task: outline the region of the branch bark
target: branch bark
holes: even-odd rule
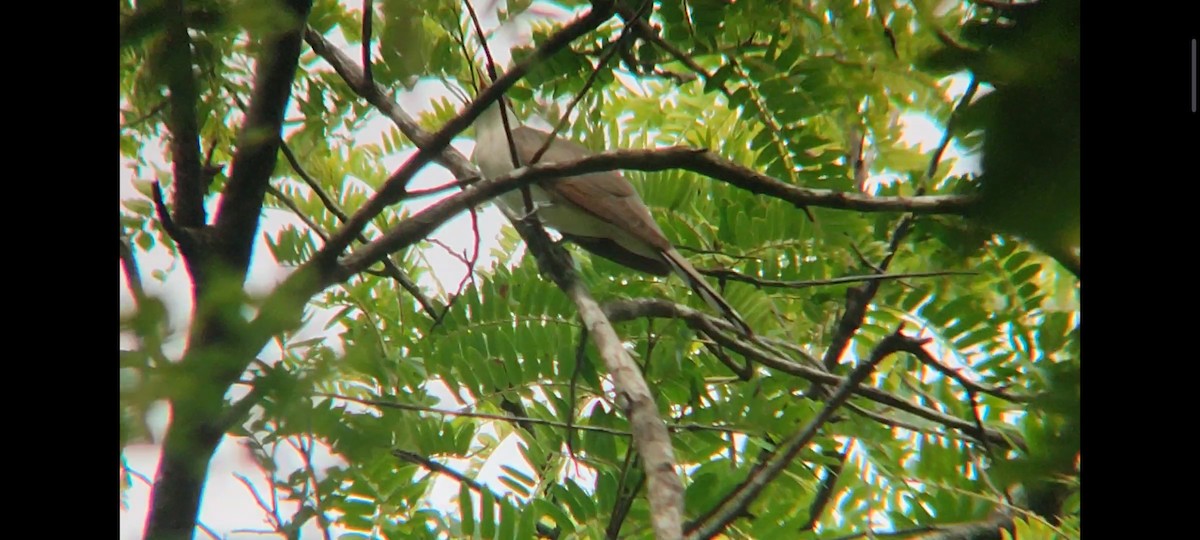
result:
[[[173,191],[174,221],[182,227],[194,228],[203,226],[206,220],[204,208],[204,188],[201,176],[201,165],[198,123],[195,112],[195,104],[198,98],[196,84],[192,71],[191,41],[189,37],[182,0],[169,0],[165,5],[164,15],[166,29],[167,71],[170,109],[169,114],[170,146],[173,175]]]
[[[296,18],[294,28],[276,35],[269,46],[259,58],[255,73],[255,85],[246,119],[238,138],[236,150],[231,161],[230,176],[217,211],[215,223],[221,247],[219,257],[228,270],[244,275],[249,263],[267,186],[277,161],[281,127],[295,76],[300,51],[303,26],[312,1],[288,0],[290,12],[282,15]]]
[[[451,218],[470,207],[484,202],[502,193],[542,179],[621,169],[653,171],[680,168],[701,172],[754,192],[779,197],[798,206],[814,206],[863,211],[911,211],[921,213],[956,213],[965,211],[975,199],[961,196],[877,197],[792,186],[740,166],[707,151],[683,147],[652,150],[625,150],[609,151],[568,163],[546,163],[518,169],[502,177],[477,183],[467,190],[441,200],[345,258],[342,264],[321,268],[324,286],[343,280],[380,260],[387,254],[406,247],[430,234]]]
[[[540,269],[552,279],[576,305],[582,320],[612,378],[617,404],[628,418],[635,445],[642,459],[647,479],[647,495],[651,510],[651,521],[657,540],[682,538],[683,487],[676,470],[676,463],[670,438],[664,421],[659,415],[654,399],[638,365],[628,353],[604,311],[596,302],[574,272],[570,256],[561,246],[554,244],[545,232],[531,222],[514,222],[539,264]]]
[[[192,384],[171,390],[172,421],[163,442],[163,449],[145,532],[147,540],[190,538],[193,533],[210,459],[228,427],[223,413],[225,393],[266,341],[248,340],[239,324],[238,304],[228,301],[227,284],[234,283],[238,291],[245,276],[268,182],[275,163],[280,128],[296,69],[303,25],[312,1],[290,0],[287,4],[296,20],[294,28],[269,38],[256,67],[254,98],[235,152],[233,169],[218,213],[214,241],[194,244],[183,255],[192,275],[195,307],[188,348],[177,368]],[[200,184],[197,144],[197,176],[192,191]],[[191,64],[182,67],[190,78]]]

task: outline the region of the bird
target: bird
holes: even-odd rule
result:
[[[595,254],[632,269],[658,276],[674,273],[745,337],[753,336],[752,330],[742,317],[672,245],[631,183],[618,171],[605,171],[542,180],[528,186],[534,215],[545,225],[557,230],[563,238]],[[551,134],[522,124],[517,121],[502,97],[483,112],[476,122],[476,144],[472,153],[472,160],[485,178],[497,178],[515,170],[501,114],[505,114],[521,166],[529,163]],[[554,136],[540,159],[540,163],[565,163],[596,154],[587,148],[571,140]],[[511,190],[497,197],[515,215],[527,215],[522,190]]]

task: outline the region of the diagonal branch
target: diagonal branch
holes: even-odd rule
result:
[[[134,301],[135,306],[139,306],[143,301],[145,294],[139,269],[135,256],[126,238],[123,228],[120,232],[120,260],[129,289]]]
[[[431,472],[449,477],[465,485],[473,491],[482,495],[483,491],[488,491],[492,496],[493,500],[498,503],[505,498],[493,492],[485,485],[453,468],[442,464],[430,458],[411,451],[396,449],[392,451],[392,455],[401,460],[418,465]],[[556,538],[560,537],[558,531],[542,523],[536,523],[536,530],[539,537]]]
[[[342,223],[346,222],[348,217],[335,200],[326,193],[315,179],[305,171],[294,154],[284,141],[280,148],[292,168],[302,180],[316,195],[325,207],[329,211]],[[382,258],[386,275],[394,280],[405,290],[415,298],[427,315],[436,320],[441,316],[434,304],[424,293],[416,283],[393,262],[389,255]],[[328,241],[328,235],[313,225],[309,225],[324,241]],[[364,244],[369,243],[369,239],[361,231],[358,235],[358,240]],[[293,209],[297,216],[305,220],[304,215],[297,210]]]
[[[530,221],[514,221],[514,225],[521,234],[543,273],[548,275],[576,305],[582,320],[597,349],[612,380],[617,397],[616,402],[628,419],[636,448],[644,463],[652,524],[657,540],[672,540],[682,538],[683,487],[679,477],[670,437],[663,419],[659,415],[653,396],[637,364],[628,353],[605,313],[578,278],[569,254],[559,245],[555,244],[540,227]]]
[[[844,383],[845,378],[825,371],[802,365],[736,337],[731,326],[725,321],[689,307],[664,300],[642,298],[606,302],[604,308],[611,320],[618,323],[644,317],[679,319],[689,325],[692,329],[705,334],[723,346],[766,367],[820,384],[837,386]],[[860,385],[854,389],[854,393],[861,397],[958,431],[975,440],[982,440],[986,438],[988,442],[1001,448],[1026,448],[1025,440],[1014,434],[1005,434],[992,429],[979,430],[975,423],[952,416],[932,408],[917,404],[878,388]]]
[[[351,59],[312,28],[306,28],[305,39],[314,52],[326,60],[351,88],[395,124],[399,130],[418,147],[426,147],[432,143],[432,135],[421,128],[415,119],[409,115],[394,101],[388,98],[385,89],[377,84],[366,82],[362,69]],[[448,145],[443,151],[437,154],[434,160],[446,168],[460,180],[477,179],[478,173],[465,157]],[[417,191],[410,191],[409,195],[415,195]]]
[[[923,346],[911,345],[906,345],[902,350],[913,355],[922,363],[949,377],[957,382],[970,393],[984,393],[1014,403],[1023,403],[1031,401],[1033,397],[1025,395],[1012,394],[1002,389],[972,381],[961,373],[941,363],[927,350]]]
[[[375,407],[458,417],[471,418],[563,428],[575,431],[586,431],[624,437],[630,436],[632,432],[601,426],[590,426],[513,414],[506,415],[454,410],[383,400],[370,399],[330,393],[318,393],[314,396],[352,402]],[[672,423],[667,425],[671,431],[688,432],[709,431],[713,432],[743,434],[748,432],[731,427],[686,423]]]
[[[622,30],[618,38],[599,57],[595,67],[589,75],[584,84],[568,104],[550,133],[546,135],[544,142],[534,153],[528,163],[535,164],[539,162],[561,130],[565,127],[571,113],[593,85],[613,54],[624,46],[633,34],[630,31],[631,27],[627,23]],[[644,0],[637,14],[640,18],[652,6],[652,2]]]
[[[821,477],[819,486],[809,506],[809,515],[805,523],[798,528],[802,531],[810,531],[815,529],[825,508],[831,500],[848,458],[848,452],[844,450],[828,449],[823,452],[826,457],[836,461],[834,465],[825,467]]]
[[[291,0],[287,3],[291,9],[281,15],[294,18],[294,27],[275,35],[259,59],[255,71],[253,92],[244,124],[238,137],[237,148],[233,156],[229,178],[217,212],[215,225],[219,236],[221,250],[217,255],[228,269],[244,276],[249,263],[267,186],[276,163],[282,123],[296,73],[304,22],[311,6],[311,1]]]
[[[884,358],[899,350],[899,345],[905,341],[914,339],[901,334],[902,326],[875,346],[869,359],[858,366],[838,387],[829,398],[820,412],[800,431],[781,444],[764,467],[757,470],[735,489],[720,507],[707,518],[689,527],[688,537],[705,539],[714,536],[739,517],[745,515],[748,507],[769,483],[783,471],[812,439],[820,428],[867,378]]]
[[[591,10],[565,26],[551,37],[529,57],[512,68],[488,87],[457,116],[452,119],[420,146],[418,151],[387,179],[377,192],[356,212],[344,226],[331,236],[330,241],[312,257],[311,263],[323,272],[334,267],[338,258],[367,223],[386,208],[404,198],[409,183],[414,175],[443,151],[454,137],[471,125],[480,114],[535,66],[577,38],[594,29],[610,17],[613,9],[613,0],[595,0]]]

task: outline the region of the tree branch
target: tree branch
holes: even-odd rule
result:
[[[818,383],[829,385],[842,385],[846,378],[794,362],[739,338],[727,322],[686,306],[664,300],[640,298],[606,302],[603,308],[612,321],[618,323],[644,317],[678,319],[682,320],[695,330],[703,333],[730,350],[772,369]],[[909,402],[884,390],[860,385],[853,390],[856,395],[958,431],[975,440],[986,440],[997,447],[1027,449],[1024,440],[1017,434],[1006,434],[990,429],[981,432],[973,421],[963,420],[928,407]]]
[[[402,133],[418,147],[425,147],[431,145],[433,136],[421,128],[416,120],[403,111],[397,103],[387,97],[386,90],[377,84],[368,84],[361,69],[348,57],[312,28],[306,28],[305,39],[315,53],[325,59],[352,89],[392,121]],[[434,160],[445,167],[461,181],[480,178],[478,173],[465,157],[448,145],[442,152],[438,153]],[[409,196],[414,196],[417,191],[409,191]]]
[[[397,458],[420,466],[434,473],[445,475],[468,486],[472,491],[481,494],[485,491],[490,492],[494,501],[500,501],[504,498],[491,491],[486,486],[456,470],[417,453],[405,450],[396,449],[391,452]],[[558,538],[558,532],[541,523],[536,523],[536,529],[538,534],[543,537]]]
[[[319,183],[305,171],[285,141],[280,147],[285,157],[293,169],[302,180],[314,193],[322,203],[340,222],[345,223],[348,217],[335,200],[324,191]],[[382,258],[386,275],[398,283],[405,290],[415,298],[427,315],[436,320],[442,315],[431,301],[414,281],[394,263],[390,255]],[[328,241],[328,235],[314,226],[310,225],[323,241]],[[369,239],[362,233],[358,233],[358,240],[364,244],[369,243]],[[301,219],[306,219],[297,210],[293,209]]]
[[[363,398],[331,393],[316,393],[315,396],[352,402],[375,407],[452,416],[509,422],[521,424],[538,425],[599,433],[625,437],[631,436],[633,432],[600,426],[590,426],[513,414],[505,415],[445,409],[391,401]],[[682,432],[703,431],[743,434],[747,431],[724,426],[714,426],[690,423],[672,423],[667,425],[669,430]],[[532,431],[527,427],[525,431]]]
[[[1032,396],[1010,394],[1002,389],[974,382],[955,370],[938,361],[922,346],[906,344],[903,351],[912,354],[922,363],[932,368],[957,382],[969,392],[987,394],[1013,403],[1026,403],[1032,401]]]
[[[196,84],[192,71],[192,52],[182,0],[168,0],[165,5],[167,72],[170,108],[168,128],[171,134],[170,144],[173,174],[173,191],[174,221],[181,226],[193,228],[205,226],[204,188],[201,176],[201,157],[195,105],[198,98]]]
[[[848,452],[829,449],[822,453],[828,458],[836,460],[835,465],[825,467],[817,490],[809,507],[809,516],[804,524],[798,530],[813,530],[820,520],[825,508],[832,499],[836,486],[847,460]]]
[[[543,271],[575,302],[581,318],[598,351],[613,382],[617,405],[621,408],[629,421],[634,443],[643,461],[646,474],[652,525],[658,540],[678,539],[682,537],[683,487],[676,470],[677,465],[666,425],[658,413],[654,398],[639,368],[617,335],[604,311],[594,300],[575,274],[570,256],[561,246],[553,243],[543,230],[530,220],[513,222]]]
[[[966,211],[975,198],[962,196],[878,197],[792,186],[740,166],[707,151],[683,147],[652,150],[626,150],[608,151],[567,163],[546,163],[518,169],[500,177],[479,182],[462,192],[443,199],[398,225],[376,240],[346,257],[341,266],[324,268],[323,286],[343,280],[380,260],[386,254],[401,249],[426,237],[455,215],[505,192],[544,179],[619,169],[651,171],[681,168],[701,173],[756,193],[778,197],[798,206],[820,206],[838,209],[868,211],[910,211],[922,213],[958,213]]]
[[[268,184],[277,160],[281,126],[296,72],[304,23],[312,1],[288,0],[289,11],[280,15],[293,18],[293,28],[279,33],[269,40],[270,45],[259,58],[254,77],[254,89],[246,116],[231,163],[230,175],[217,212],[215,224],[220,241],[220,257],[227,270],[243,275],[247,270]]]
[[[901,342],[915,339],[901,334],[903,323],[901,327],[878,344],[867,361],[859,365],[837,388],[827,401],[821,411],[801,430],[783,443],[765,465],[740,484],[710,517],[690,526],[688,538],[707,539],[721,532],[738,517],[745,515],[748,507],[757,497],[770,481],[783,471],[812,439],[823,424],[831,418],[835,410],[850,397],[853,392],[870,374],[878,363],[891,354],[898,351]]]
[[[605,532],[605,540],[618,540],[621,528],[638,493],[642,488],[645,482],[645,475],[638,473],[634,465],[637,461],[636,454],[631,447],[626,452],[625,458],[616,492],[617,496]],[[631,482],[630,476],[635,477]]]
[[[886,281],[903,279],[954,276],[970,276],[979,275],[976,271],[943,271],[915,272],[892,274],[872,274],[845,276],[820,280],[773,280],[756,278],[735,271],[723,269],[699,269],[700,273],[712,277],[751,284],[757,287],[786,288],[804,288],[874,281]]]
[[[133,252],[125,236],[123,228],[120,232],[120,262],[124,270],[125,277],[132,296],[134,300],[135,306],[139,306],[145,297],[145,292],[143,287],[139,269]]]
[[[408,184],[415,174],[448,146],[452,138],[470,126],[480,114],[537,64],[567,45],[575,39],[592,30],[611,16],[613,0],[594,0],[593,9],[565,26],[551,37],[529,57],[508,71],[487,88],[459,114],[428,139],[424,145],[384,182],[377,192],[355,213],[343,227],[333,234],[324,247],[315,254],[310,262],[323,273],[336,266],[337,259],[366,224],[384,209],[404,198]]]
[[[181,247],[193,281],[194,314],[187,351],[175,368],[188,378],[187,391],[170,396],[173,417],[165,438],[145,531],[146,540],[173,540],[192,536],[209,463],[225,431],[224,394],[270,337],[252,334],[235,313],[240,306],[227,301],[220,283],[209,287],[213,259],[219,260],[222,278],[240,286],[246,273],[266,189],[274,165],[281,123],[299,57],[300,33],[312,2],[304,0],[289,0],[290,16],[296,17],[294,29],[269,37],[256,66],[254,97],[235,151],[231,176],[216,218],[216,241],[191,245],[188,237]],[[191,77],[191,63],[184,67]],[[197,175],[200,169],[197,145]],[[173,226],[164,220],[164,230]]]

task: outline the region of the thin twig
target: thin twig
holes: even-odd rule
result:
[[[709,352],[713,354],[718,360],[732,371],[740,381],[747,381],[751,379],[753,375],[753,366],[748,361],[744,366],[740,366],[731,358],[715,343],[708,340],[703,340],[702,343]]]
[[[434,238],[430,238],[425,241],[439,247],[448,254],[465,266],[469,266],[469,261],[465,255],[461,253],[456,253],[451,246],[440,240]],[[461,293],[461,286],[459,291]]]
[[[329,393],[318,393],[314,396],[347,401],[378,407],[409,411],[509,422],[525,422],[533,424],[621,436],[630,436],[631,432],[613,428],[598,426],[574,425],[570,423],[531,417],[519,417],[508,415],[451,410],[382,400],[369,399]],[[743,434],[747,431],[732,427],[704,425],[691,423],[672,423],[667,426],[670,430],[683,432],[702,431],[711,431],[721,433],[730,433]]]
[[[941,530],[940,526],[920,526],[912,528],[900,529],[890,531],[869,531],[831,538],[828,540],[855,540],[861,538],[913,538],[913,535]]]
[[[312,190],[327,210],[331,212],[340,222],[345,223],[348,219],[347,215],[333,198],[325,192],[320,183],[303,169],[298,159],[285,142],[281,142],[280,149],[292,168],[306,185]],[[419,303],[425,313],[436,320],[445,313],[439,311],[414,281],[394,263],[390,255],[381,258],[386,276],[392,278]],[[323,241],[328,241],[328,235],[313,225],[309,225],[316,231]],[[358,241],[366,244],[370,241],[361,231],[358,236]],[[305,216],[297,210],[292,210],[305,221]]]
[[[910,353],[922,363],[928,366],[959,383],[965,389],[969,392],[975,392],[987,394],[1004,400],[1016,403],[1030,402],[1032,398],[1028,396],[1011,394],[1001,389],[975,382],[971,380],[958,371],[943,364],[936,359],[923,347],[919,347],[906,345],[904,352]]]
[[[322,507],[322,499],[319,480],[312,462],[312,456],[315,445],[315,441],[311,433],[308,433],[309,443],[305,445],[303,439],[297,436],[297,441],[294,445],[290,438],[286,439],[302,456],[305,469],[311,483],[313,505],[315,516],[322,530],[324,540],[333,540],[328,519]]]
[[[145,292],[143,287],[139,269],[135,256],[128,242],[122,229],[120,232],[120,260],[128,286],[133,297],[135,307],[140,306],[145,296]]]
[[[408,199],[412,199],[439,194],[455,189],[461,189],[473,183],[479,179],[477,176],[464,180],[457,180],[429,188],[421,189],[416,189],[408,191]]]
[[[750,284],[759,287],[796,288],[803,288],[875,281],[880,281],[916,278],[926,278],[952,276],[972,276],[979,274],[974,271],[957,271],[953,270],[941,271],[915,272],[888,274],[875,274],[855,275],[816,280],[775,280],[755,278],[735,271],[723,269],[700,269],[701,274]]]
[[[882,11],[879,7],[877,0],[871,0],[872,7],[883,30],[883,32],[889,43],[891,52],[893,52],[895,58],[899,59],[900,57],[898,50],[896,37],[893,31],[885,19]]]
[[[634,499],[645,483],[645,475],[638,473],[634,465],[637,460],[635,451],[632,447],[627,449],[616,491],[617,496],[604,534],[607,540],[616,540],[619,536],[620,530],[632,506]],[[632,475],[636,476],[636,480],[630,483],[628,478]]]
[[[267,192],[278,200],[285,206],[312,231],[323,241],[327,240],[328,236],[298,205],[296,202],[273,186],[268,186]]]
[[[588,329],[586,325],[581,325],[575,352],[575,361],[568,388],[566,419],[567,430],[566,435],[566,445],[569,455],[573,457],[575,453],[573,436],[575,432],[569,428],[573,425],[576,407],[576,395],[578,382],[582,372],[582,367],[588,360],[586,353],[586,348]]]
[[[124,131],[132,128],[156,115],[160,112],[165,109],[169,102],[169,99],[163,99],[144,114],[137,117],[126,122],[120,126],[120,130]]]
[[[233,475],[238,481],[242,483],[251,494],[259,507],[266,515],[271,522],[272,526],[276,532],[282,527],[273,510],[262,497],[247,476],[241,473],[234,472]],[[274,483],[273,480],[268,477],[268,481],[273,487]]]
[[[556,124],[526,165],[538,163],[568,121],[571,113],[593,85],[611,57],[632,35],[629,23],[626,23],[617,40],[608,47],[598,60],[596,65],[582,87],[567,105]],[[653,3],[648,0],[644,0],[636,15],[639,19]]]
[[[394,449],[391,454],[399,459],[421,466],[433,473],[447,476],[463,484],[476,493],[482,495],[485,491],[490,493],[495,504],[499,504],[504,498],[491,490],[483,484],[457,470],[414,452],[400,449]],[[558,531],[540,522],[535,525],[537,533],[540,537],[555,538],[559,536]]]
[[[809,507],[809,516],[805,523],[798,528],[802,530],[814,530],[831,499],[848,457],[848,448],[851,441],[845,444],[846,448],[839,450],[828,450],[824,452],[825,456],[836,460],[835,465],[825,467],[817,490]]]
[[[950,115],[943,132],[942,137],[931,158],[927,168],[924,180],[918,188],[918,194],[922,194],[925,188],[925,182],[932,181],[945,151],[953,137],[953,129],[962,112],[975,96],[979,87],[979,81],[973,73],[967,88]]]
[[[471,223],[473,243],[473,248],[472,253],[467,265],[467,273],[463,280],[459,283],[459,291],[462,291],[468,279],[474,284],[475,269],[478,263],[480,253],[481,235],[479,225],[478,213],[475,207],[472,207],[468,210],[471,217]]]
[[[616,323],[643,317],[682,319],[689,327],[710,337],[727,348],[766,367],[816,383],[828,385],[842,385],[846,379],[828,372],[803,365],[740,339],[727,322],[690,307],[659,299],[640,298],[606,302],[604,308],[610,319]],[[934,409],[914,403],[881,389],[868,386],[861,386],[853,390],[857,395],[880,404],[902,411],[960,432],[975,440],[985,437],[993,444],[1003,448],[1026,448],[1024,440],[1015,434],[1004,434],[992,429],[979,432],[973,422],[963,420]]]

